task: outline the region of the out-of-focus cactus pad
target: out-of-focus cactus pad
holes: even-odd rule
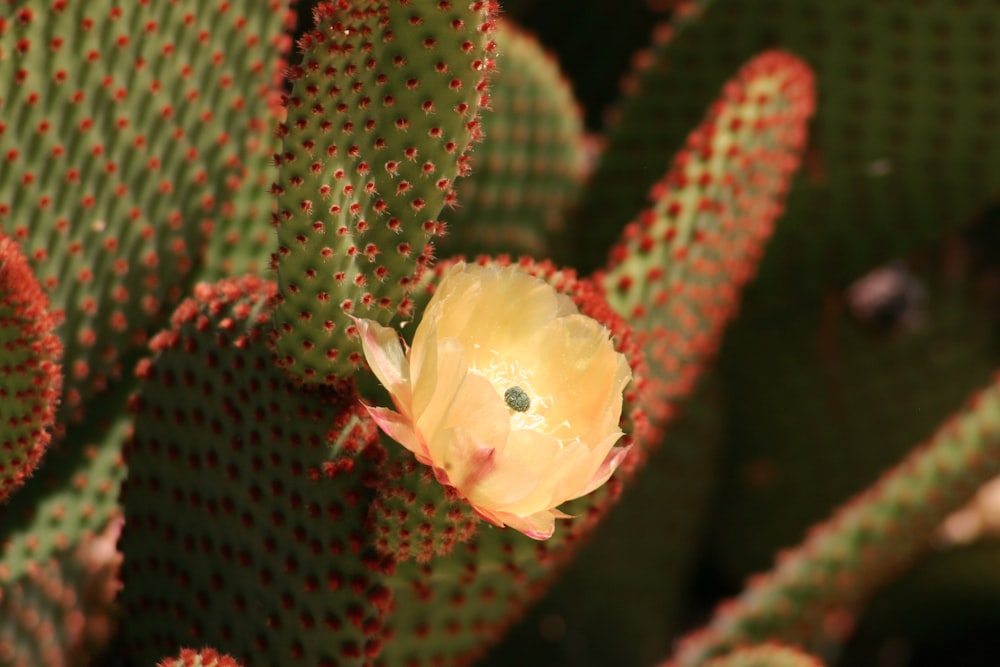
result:
[[[448,234],[439,243],[442,253],[527,255],[540,258],[563,254],[572,244],[572,233],[565,220],[569,207],[575,202],[588,166],[581,110],[553,55],[545,51],[535,38],[509,22],[501,21],[495,34],[498,47],[497,69],[490,79],[490,104],[481,117],[483,141],[474,146],[470,155],[471,175],[457,181],[458,207],[443,212]]]
[[[273,284],[250,277],[197,286],[194,297],[180,305],[169,328],[152,339],[155,356],[139,366],[140,390],[134,401],[135,435],[125,451],[130,474],[121,496],[127,523],[119,546],[124,555],[122,608],[128,621],[122,629],[126,646],[137,661],[149,662],[178,646],[204,642],[255,665],[359,665],[378,651],[381,619],[390,597],[380,582],[392,562],[369,547],[364,520],[372,496],[366,485],[380,454],[373,423],[365,418],[350,384],[309,389],[294,383],[273,365],[267,333],[271,326],[267,303],[276,290]]]

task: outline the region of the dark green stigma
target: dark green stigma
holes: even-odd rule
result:
[[[530,400],[528,395],[523,389],[518,386],[514,386],[507,389],[504,394],[504,399],[507,405],[512,409],[518,412],[526,412],[530,407]]]

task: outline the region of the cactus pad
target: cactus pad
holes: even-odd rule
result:
[[[0,475],[0,505],[4,504],[12,492],[21,486],[41,460],[50,439],[62,382],[61,368],[59,364],[62,347],[53,331],[58,321],[48,309],[48,301],[19,248],[13,240],[0,234],[0,344],[2,351],[2,364],[0,368]]]
[[[275,292],[275,285],[251,277],[202,285],[175,311],[171,328],[152,338],[155,356],[140,365],[141,388],[133,403],[136,431],[125,452],[130,474],[121,494],[127,523],[119,546],[124,555],[122,607],[130,621],[122,627],[126,647],[136,660],[149,662],[177,647],[203,641],[255,665],[360,665],[379,648],[379,626],[389,598],[380,581],[393,559],[380,557],[368,543],[363,523],[371,497],[367,482],[381,451],[374,438],[374,425],[365,418],[349,384],[309,389],[291,382],[272,362],[267,333],[271,325],[266,304]]]
[[[190,0],[164,3],[69,2],[62,0],[40,7],[34,2],[6,2],[0,25],[0,227],[22,246],[53,307],[65,316],[60,332],[64,348],[64,407],[70,416],[79,417],[83,400],[121,374],[121,353],[141,346],[154,320],[180,299],[185,282],[197,264],[213,221],[226,215],[246,175],[241,168],[253,135],[266,130],[259,124],[280,58],[285,12],[282,2],[234,2]]]
[[[803,63],[783,52],[767,52],[751,60],[725,88],[701,125],[693,133],[665,177],[649,193],[654,204],[625,228],[624,241],[611,251],[612,265],[603,278],[612,305],[631,320],[644,337],[643,345],[658,386],[653,394],[661,405],[650,408],[657,417],[669,416],[672,402],[691,391],[702,362],[714,354],[722,328],[735,311],[741,287],[752,276],[781,209],[783,199],[805,143],[806,123],[813,109],[812,75]]]
[[[719,657],[705,663],[705,667],[823,667],[823,663],[816,657],[805,653],[798,649],[775,643],[770,643],[757,646],[742,647],[725,656]]]
[[[495,35],[498,51],[496,72],[490,78],[490,105],[481,116],[483,139],[470,154],[471,176],[457,181],[458,207],[443,212],[449,233],[438,243],[442,253],[531,255],[539,258],[564,251],[571,243],[572,230],[566,226],[566,217],[581,188],[588,164],[581,110],[553,55],[545,51],[533,36],[507,21],[500,21]]]
[[[466,151],[480,133],[478,115],[487,98],[486,75],[493,65],[495,3],[464,0],[414,3],[409,0],[350,3],[342,0],[318,4],[315,12],[316,26],[301,38],[302,63],[291,70],[292,90],[287,98],[288,116],[279,131],[285,145],[276,157],[280,176],[273,188],[279,204],[273,220],[279,233],[275,257],[280,297],[275,313],[278,361],[292,377],[308,382],[330,382],[351,376],[363,361],[350,313],[385,323],[398,314],[408,315],[413,305],[408,293],[433,257],[432,239],[445,231],[438,214],[454,200],[454,179],[468,170]]]

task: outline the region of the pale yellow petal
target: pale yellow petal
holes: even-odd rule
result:
[[[503,449],[496,453],[494,470],[486,475],[469,495],[473,502],[512,514],[525,515],[551,508],[561,503],[564,499],[554,497],[556,487],[567,472],[584,468],[590,451],[580,443],[564,446],[555,439],[536,431],[518,430],[511,432]]]
[[[480,474],[479,461],[483,449],[503,449],[506,445],[509,429],[508,409],[487,379],[470,373],[464,379],[438,425],[430,442],[430,449],[437,465],[447,471],[455,486],[464,492],[471,478]],[[474,466],[476,470],[470,470],[469,466]]]
[[[467,285],[462,289],[455,287],[449,289],[436,316],[439,337],[456,337],[469,354],[471,363],[482,363],[489,355],[514,349],[526,338],[557,316],[563,305],[558,295],[551,286],[521,271],[508,267],[482,267],[471,264],[464,272],[454,275],[451,279]]]
[[[435,345],[428,345],[422,368],[413,385],[413,417],[417,430],[428,441],[433,440],[434,434],[441,426],[462,383],[469,372],[462,347],[452,340],[444,340]]]
[[[390,392],[397,407],[408,411],[410,400],[410,387],[409,368],[398,332],[394,329],[384,326],[372,320],[353,318],[359,331],[363,350],[367,363],[382,385]]]
[[[562,425],[561,429],[553,432],[561,438],[579,437],[593,446],[617,426],[622,407],[622,392],[632,377],[625,357],[615,350],[606,330],[595,321],[580,314],[558,319],[540,331],[530,346],[525,346],[524,364],[534,369],[532,385],[537,394],[552,397],[552,405],[544,410],[547,421],[551,426]]]

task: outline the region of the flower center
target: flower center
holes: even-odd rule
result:
[[[531,403],[528,395],[520,386],[512,386],[505,391],[504,395],[504,399],[507,405],[512,409],[518,412],[526,412],[529,408]]]
[[[510,358],[491,349],[488,354],[479,354],[478,359],[471,362],[469,370],[487,379],[502,396],[505,403],[511,410],[511,428],[517,429],[535,430],[544,433],[550,433],[554,430],[546,418],[545,413],[553,402],[553,396],[540,396],[532,386],[533,370],[523,366],[515,359]]]

